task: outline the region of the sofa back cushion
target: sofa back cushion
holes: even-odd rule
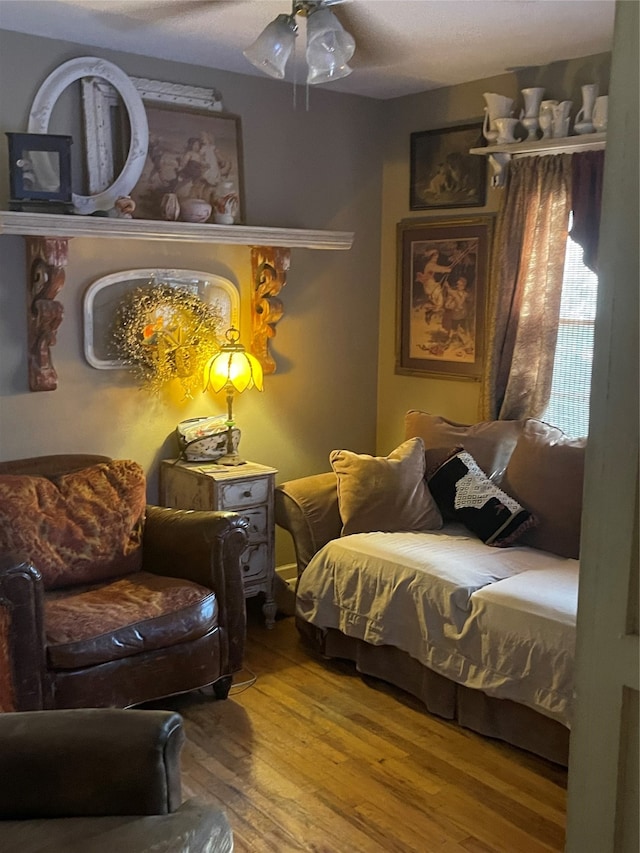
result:
[[[330,455],[330,462],[337,477],[339,511],[343,524],[342,535],[365,532],[421,531],[441,528],[443,519],[425,481],[425,455],[423,441],[417,437],[403,443],[386,457],[376,457],[344,450],[333,451]]]
[[[471,454],[482,471],[496,483],[500,482],[524,424],[522,420],[487,421],[470,425],[462,424],[419,410],[409,410],[405,416],[405,439],[417,436],[423,439],[426,455],[426,468],[428,476],[448,458],[454,448],[461,448]]]
[[[525,422],[524,428],[507,466],[502,487],[538,518],[537,526],[525,532],[520,541],[525,544],[569,558],[578,558],[579,552],[586,439],[570,439],[559,429],[536,419],[530,419]]]
[[[52,478],[15,474],[0,475],[0,550],[34,565],[42,575],[45,588],[50,589],[95,582],[141,570],[142,561],[142,535],[146,498],[144,470],[136,463],[128,460],[113,460]]]

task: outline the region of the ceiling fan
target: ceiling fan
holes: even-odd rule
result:
[[[296,16],[306,17],[307,21],[306,61],[308,66],[307,83],[312,85],[329,82],[349,75],[353,70],[348,64],[355,51],[356,45],[355,39],[343,26],[331,10],[331,6],[343,4],[347,0],[292,0],[291,14],[279,14],[262,32],[255,41],[243,51],[244,56],[259,70],[277,79],[284,79],[286,65],[294,49],[298,28]]]
[[[283,54],[279,53],[278,73],[248,58],[261,71],[281,80],[299,28],[298,24],[306,19],[307,33],[307,48],[309,48],[309,29],[317,34],[311,54],[314,69],[321,66],[310,83],[321,83],[347,75],[353,68],[393,64],[398,56],[393,33],[379,25],[370,10],[369,3],[361,0],[282,0],[282,6],[290,11],[277,16],[273,23],[280,21],[279,28],[271,27],[281,34],[280,51],[289,51],[282,64]],[[197,15],[198,28],[203,30],[210,20],[218,35],[224,33],[226,12],[260,6],[255,0],[140,0],[136,2],[116,2],[106,7],[104,2],[95,4],[103,15],[108,15],[113,26],[129,29],[133,26],[144,26]],[[333,77],[326,77],[328,67],[334,67]],[[271,23],[256,40],[255,45],[269,28]],[[354,41],[354,49],[350,48],[349,40]],[[319,26],[324,18],[324,27]],[[335,60],[329,62],[332,54]],[[88,6],[95,5],[89,0]]]

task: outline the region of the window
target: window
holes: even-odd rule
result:
[[[551,397],[543,419],[560,428],[570,437],[579,437],[588,435],[589,407],[598,278],[583,262],[581,247],[569,237],[567,243],[560,314],[560,321],[552,381]]]

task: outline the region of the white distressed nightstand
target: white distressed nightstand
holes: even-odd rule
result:
[[[276,611],[274,595],[275,561],[274,543],[275,535],[274,508],[274,490],[276,469],[251,462],[229,467],[204,462],[185,462],[173,460],[162,460],[160,468],[160,501],[163,506],[183,509],[202,510],[224,510],[237,512],[249,519],[249,543],[241,558],[245,593],[245,597],[252,597],[263,591],[265,598],[263,609],[267,627],[273,627]]]

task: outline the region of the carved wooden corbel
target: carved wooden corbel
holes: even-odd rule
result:
[[[283,304],[278,295],[286,283],[286,274],[290,267],[290,249],[277,247],[252,247],[251,256],[253,289],[252,296],[252,332],[251,351],[262,365],[265,375],[276,372],[276,364],[269,350],[268,340],[276,335],[275,326],[283,314]]]
[[[63,305],[55,299],[65,282],[65,269],[68,258],[68,238],[27,237],[29,265],[28,320],[28,358],[29,386],[31,391],[48,391],[57,389],[57,375],[51,360],[51,348],[56,342],[56,334],[63,317]]]

